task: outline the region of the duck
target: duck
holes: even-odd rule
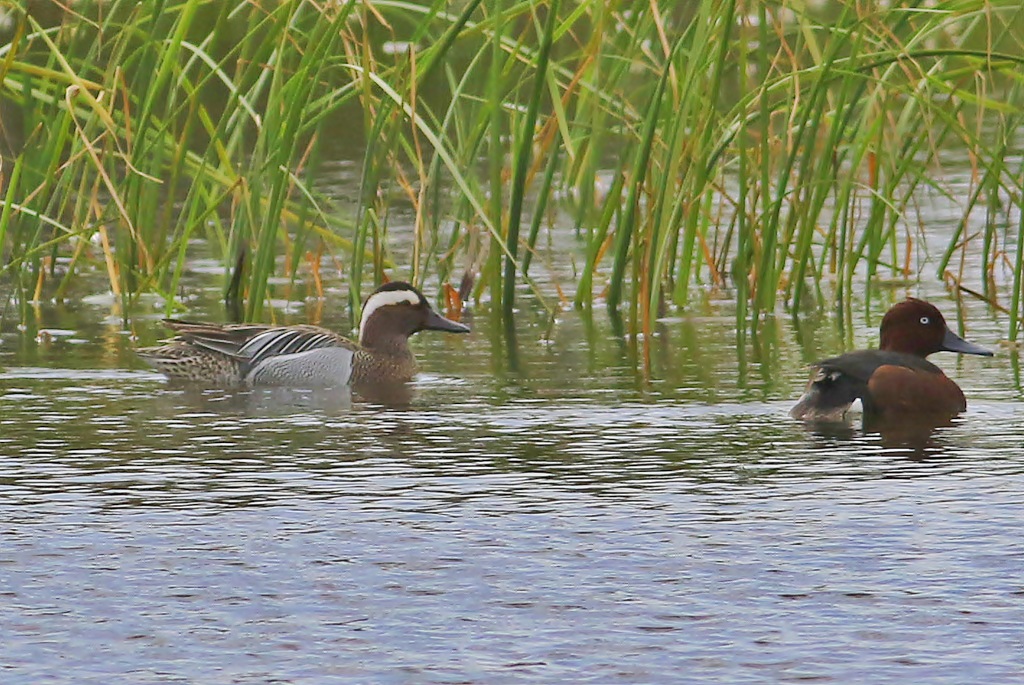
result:
[[[881,321],[879,349],[853,351],[812,364],[813,373],[802,396],[790,412],[792,417],[805,421],[842,421],[856,399],[861,401],[865,420],[898,421],[914,417],[925,417],[941,420],[951,419],[966,410],[966,399],[960,387],[926,358],[935,352],[944,351],[992,357],[992,351],[965,340],[951,331],[937,308],[924,300],[909,298],[889,309]]]
[[[412,380],[416,372],[416,361],[408,345],[409,337],[420,331],[429,330],[463,334],[471,331],[466,325],[446,318],[434,310],[420,291],[406,281],[392,281],[377,288],[363,304],[357,343],[325,328],[309,325],[217,324],[164,318],[163,323],[177,335],[164,345],[137,349],[138,356],[171,380],[227,387],[265,386],[316,387],[405,383]]]

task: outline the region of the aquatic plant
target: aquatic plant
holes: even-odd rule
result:
[[[79,2],[45,16],[20,4],[6,11],[7,28],[0,49],[0,88],[5,112],[0,272],[14,284],[20,300],[65,296],[82,268],[100,269],[128,309],[139,292],[160,292],[171,308],[188,261],[201,252],[222,262],[233,299],[246,302],[245,318],[261,318],[274,275],[321,293],[321,265],[336,265],[350,284],[353,311],[366,284],[396,273],[416,283],[462,281],[464,295],[493,302],[510,319],[523,285],[543,304],[626,306],[632,330],[647,332],[665,306],[686,307],[696,287],[734,290],[740,327],[783,304],[795,311],[814,303],[847,301],[853,288],[871,290],[883,279],[938,278],[997,304],[1008,286],[1009,335],[1017,337],[1024,303],[1024,254],[1018,241],[1024,171],[1019,157],[1024,63],[1024,10],[1016,0],[959,0],[895,3],[728,0],[701,3],[510,0],[450,2],[136,2]],[[920,205],[939,198],[961,214],[940,255],[927,250],[935,230],[921,219]],[[358,159],[358,193],[346,199],[323,178],[326,162]],[[540,267],[548,272],[541,286],[532,279]]]

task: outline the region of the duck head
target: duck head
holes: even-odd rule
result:
[[[371,294],[363,304],[359,333],[360,346],[371,348],[386,346],[399,341],[403,346],[406,339],[419,331],[434,330],[455,333],[467,333],[471,330],[463,324],[446,318],[436,312],[419,290],[408,283],[400,281],[394,281],[383,285]]]
[[[925,301],[909,297],[907,300],[892,307],[883,318],[880,329],[880,350],[912,354],[923,358],[935,352],[945,351],[986,356],[993,356],[992,352],[982,347],[964,340],[949,329],[942,315],[935,306]]]

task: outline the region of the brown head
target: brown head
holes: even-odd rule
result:
[[[466,334],[470,330],[467,326],[443,317],[434,310],[419,290],[405,282],[395,281],[383,285],[371,294],[363,304],[359,335],[359,345],[369,349],[388,349],[401,352],[406,351],[406,341],[412,335],[423,330],[435,330]]]
[[[945,351],[986,356],[992,356],[992,352],[959,337],[949,329],[942,315],[936,307],[925,301],[909,297],[907,300],[892,307],[883,318],[880,329],[880,350],[912,354],[923,358],[935,352]]]

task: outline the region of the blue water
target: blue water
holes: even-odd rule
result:
[[[715,334],[699,349],[689,344],[692,328],[727,327],[729,317],[669,322],[646,372],[638,354],[601,325],[589,338],[569,313],[549,343],[524,324],[515,367],[487,334],[490,324],[482,312],[470,337],[419,336],[416,349],[425,366],[409,406],[385,407],[343,393],[194,391],[174,388],[130,359],[130,342],[97,317],[65,322],[67,336],[11,331],[0,338],[0,659],[2,683],[314,683],[727,682],[1024,683],[1024,450],[1024,418],[1010,358],[935,357],[965,388],[972,404],[964,417],[911,446],[852,426],[823,434],[807,430],[786,415],[807,371],[786,327],[769,349],[738,364],[733,339]],[[998,332],[975,317],[971,337],[987,344]]]

